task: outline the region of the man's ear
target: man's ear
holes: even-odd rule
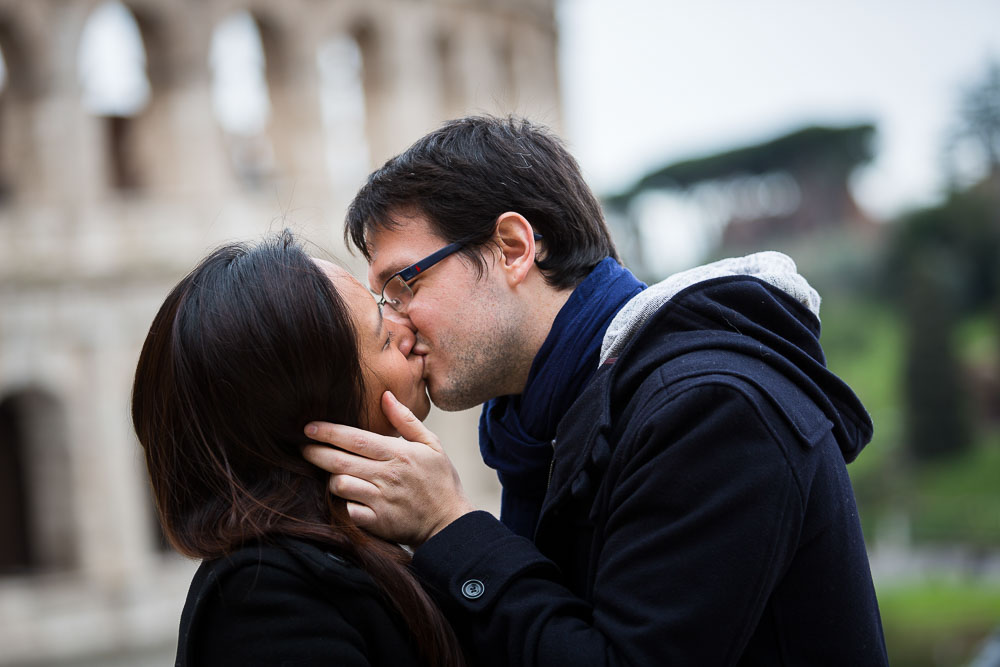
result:
[[[498,217],[494,238],[500,251],[501,266],[497,267],[504,271],[508,282],[512,287],[523,282],[535,264],[535,244],[534,231],[530,223],[521,215],[515,212],[505,212]]]

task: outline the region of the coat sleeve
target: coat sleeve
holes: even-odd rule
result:
[[[215,666],[278,665],[290,667],[326,666],[365,667],[369,665],[364,638],[323,590],[297,573],[265,562],[242,567],[230,573],[209,592],[211,599],[199,617],[196,642],[191,649],[197,665]]]
[[[487,513],[470,514],[449,526],[417,550],[413,564],[483,665],[645,665],[734,664],[739,658],[791,553],[802,519],[802,502],[792,471],[769,425],[774,415],[760,414],[761,406],[731,386],[711,385],[695,387],[673,397],[659,391],[641,411],[646,417],[615,447],[615,461],[625,460],[611,484],[606,513],[595,527],[603,544],[588,567],[593,574],[591,601],[582,600],[565,586],[557,566],[539,553],[530,541],[513,535]]]

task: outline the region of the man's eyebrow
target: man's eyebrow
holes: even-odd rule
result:
[[[414,263],[412,261],[407,263],[399,263],[390,265],[378,273],[375,277],[378,282],[378,289],[381,291],[388,279]]]

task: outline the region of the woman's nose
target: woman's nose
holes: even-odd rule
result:
[[[399,326],[409,328],[411,332],[415,332],[416,328],[412,323],[409,317],[406,313],[401,313],[387,303],[380,309],[384,320]]]
[[[409,356],[415,343],[415,333],[411,328],[394,320],[387,318],[383,321],[391,332],[398,349],[403,356]]]

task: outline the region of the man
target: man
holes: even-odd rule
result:
[[[386,438],[338,425],[310,424],[306,433],[339,448],[307,447],[307,458],[333,473],[330,490],[348,501],[353,519],[376,534],[414,546],[413,568],[453,624],[476,665],[838,664],[887,664],[878,609],[846,465],[871,437],[871,421],[850,389],[825,369],[819,341],[818,298],[783,255],[768,252],[683,273],[648,289],[620,266],[597,202],[561,143],[542,128],[518,119],[466,118],[446,124],[373,173],[348,210],[347,235],[370,262],[369,284],[384,300],[384,315],[401,319],[417,333],[413,353],[423,355],[428,394],[444,410],[459,410],[484,401],[480,443],[486,462],[498,469],[504,489],[501,522],[472,508],[436,438],[387,393],[382,407],[405,438]]]

